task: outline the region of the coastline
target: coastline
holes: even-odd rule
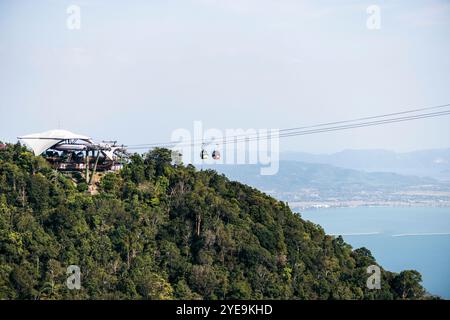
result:
[[[295,212],[308,210],[311,211],[321,209],[349,208],[368,207],[390,207],[394,208],[401,207],[414,207],[437,208],[443,208],[447,207],[450,208],[450,201],[419,201],[415,202],[401,201],[369,201],[351,200],[346,201],[298,201],[288,202],[291,209]]]

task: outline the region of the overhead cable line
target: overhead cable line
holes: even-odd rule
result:
[[[222,139],[214,140],[214,143],[219,144],[237,143],[237,142],[269,139],[273,137],[286,137],[311,134],[333,131],[343,130],[362,127],[379,125],[383,124],[407,121],[418,119],[442,116],[450,114],[450,110],[412,115],[408,116],[383,119],[375,121],[361,121],[364,120],[379,119],[389,117],[395,115],[399,115],[434,109],[442,108],[450,106],[450,104],[442,105],[405,111],[387,114],[360,118],[349,120],[339,121],[307,126],[277,130],[277,133],[260,136],[254,134],[246,135],[245,134],[226,137]],[[204,142],[195,142],[198,140],[194,140],[186,143],[180,142],[174,142],[134,145],[129,145],[127,149],[144,149],[153,147],[188,146],[200,145]],[[332,126],[338,124],[345,124],[348,123],[347,125]],[[302,130],[304,129],[313,129],[311,130]]]

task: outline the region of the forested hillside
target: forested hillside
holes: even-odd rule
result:
[[[157,149],[142,156],[136,154],[120,173],[109,173],[102,178],[95,193],[86,193],[86,185],[50,169],[43,158],[34,156],[19,145],[10,145],[4,150],[0,150],[0,299],[290,299],[419,299],[425,297],[420,274],[415,271],[407,271],[397,274],[382,270],[381,290],[366,289],[366,267],[376,263],[368,250],[363,248],[354,250],[339,237],[326,236],[321,227],[303,220],[291,211],[287,205],[243,184],[231,181],[213,171],[197,171],[191,166],[172,166],[169,150]],[[69,290],[66,286],[66,268],[70,265],[79,265],[81,270],[81,290]]]

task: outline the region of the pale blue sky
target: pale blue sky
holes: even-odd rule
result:
[[[175,128],[192,129],[194,119],[203,121],[205,128],[285,128],[397,111],[423,106],[450,103],[450,1],[350,1],[238,0],[120,1],[0,0],[0,140],[16,141],[16,136],[60,127],[101,139],[114,139],[131,144],[167,141]],[[383,148],[401,151],[428,148],[450,147],[450,117],[446,117],[342,132],[290,138],[281,141],[281,150],[297,150],[313,152],[331,152],[349,148]],[[381,7],[381,30],[368,30],[366,26],[366,8],[373,3]],[[71,3],[81,7],[81,31],[68,30],[66,26],[67,8]]]

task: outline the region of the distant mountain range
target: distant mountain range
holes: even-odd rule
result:
[[[312,163],[297,161],[281,160],[279,166],[279,172],[275,175],[264,176],[260,174],[260,165],[203,165],[203,169],[213,169],[224,174],[229,178],[249,185],[259,189],[283,201],[295,202],[304,207],[323,205],[341,206],[370,205],[450,205],[450,182],[439,180],[429,177],[421,177],[390,172],[370,172],[333,166],[328,164]]]
[[[280,164],[279,172],[275,175],[260,175],[260,165],[219,165],[203,166],[203,169],[213,169],[224,174],[232,179],[269,191],[274,190],[278,192],[294,192],[310,188],[325,190],[331,189],[342,192],[353,190],[364,190],[369,191],[388,190],[393,191],[412,187],[425,186],[442,186],[444,183],[432,178],[403,175],[387,172],[367,172],[344,168],[336,167],[332,165],[282,160]]]
[[[340,152],[329,154],[313,154],[302,152],[287,152],[281,153],[281,159],[286,160],[303,161],[301,162],[328,164],[339,167],[366,171],[371,172],[391,172],[406,175],[412,175],[424,177],[431,177],[443,181],[450,181],[450,149],[437,149],[414,151],[415,152],[400,153],[384,150],[372,150],[345,150]]]

